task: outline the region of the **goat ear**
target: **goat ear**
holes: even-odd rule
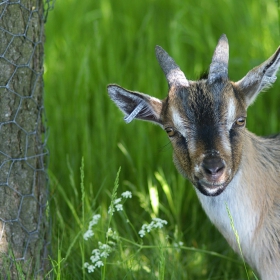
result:
[[[259,93],[264,90],[268,88],[275,82],[277,78],[276,74],[279,69],[280,65],[280,47],[278,47],[277,51],[267,60],[265,62],[249,71],[245,77],[239,81],[234,84],[244,93],[245,100],[247,107],[253,103]]]
[[[130,123],[134,118],[147,121],[153,122],[161,126],[162,126],[160,115],[162,108],[162,101],[158,99],[142,93],[130,91],[123,88],[117,85],[108,85],[107,89],[110,97],[123,113],[126,115],[124,119],[126,123]]]

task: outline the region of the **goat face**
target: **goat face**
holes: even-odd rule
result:
[[[217,81],[209,86],[208,80],[201,80],[197,82],[190,82],[188,87],[175,86],[170,89],[168,97],[163,103],[163,107],[161,115],[163,126],[166,131],[173,146],[174,152],[173,156],[175,164],[179,172],[189,179],[197,189],[205,195],[214,196],[220,194],[226,187],[232,179],[238,169],[242,154],[244,133],[246,117],[246,107],[244,101],[238,91],[230,81]]]
[[[115,85],[109,85],[108,90],[110,97],[122,111],[126,114],[125,121],[130,122],[135,118],[153,122],[161,126],[167,133],[174,148],[174,161],[179,172],[186,176],[201,193],[208,196],[216,196],[222,193],[231,181],[238,170],[244,154],[244,137],[250,137],[245,127],[246,119],[246,111],[248,107],[262,90],[270,86],[276,79],[276,74],[280,65],[280,46],[268,60],[248,72],[244,78],[237,82],[231,82],[228,78],[228,68],[229,48],[226,36],[222,35],[215,50],[209,70],[209,74],[207,78],[195,82],[187,80],[184,74],[170,56],[160,47],[156,46],[156,55],[160,65],[167,79],[169,87],[168,97],[162,101],[154,97],[144,94],[127,90]]]

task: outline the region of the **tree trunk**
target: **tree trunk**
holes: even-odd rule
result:
[[[0,9],[0,135],[0,269],[1,279],[41,279],[46,271],[47,257],[48,225],[47,212],[47,178],[45,166],[45,147],[43,117],[43,57],[44,23],[43,0],[22,0],[20,1],[7,1],[1,2]]]

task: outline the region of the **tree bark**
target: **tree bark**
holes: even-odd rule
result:
[[[47,212],[47,179],[45,163],[46,152],[45,147],[43,113],[43,57],[44,21],[43,0],[22,0],[18,2],[8,1],[2,2],[0,6],[0,133],[0,267],[1,279],[41,279],[46,271],[47,261],[48,223]]]

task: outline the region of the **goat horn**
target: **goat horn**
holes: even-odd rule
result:
[[[211,84],[216,80],[220,78],[226,80],[224,79],[228,79],[228,67],[229,53],[229,49],[228,40],[225,34],[223,34],[220,38],[219,40],[213,56],[212,59],[210,66],[208,78],[208,82]]]
[[[156,46],[155,50],[157,59],[165,75],[170,89],[172,85],[183,86],[189,87],[189,83],[184,74],[180,69],[173,59],[172,59],[164,49],[159,46]]]

